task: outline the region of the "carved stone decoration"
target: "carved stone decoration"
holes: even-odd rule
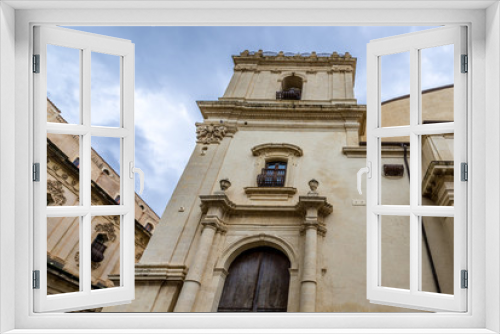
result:
[[[65,196],[64,197],[64,192],[62,184],[60,181],[48,180],[47,183],[47,190],[48,194],[50,194],[53,201],[52,206],[60,206],[65,204],[67,200]]]
[[[102,263],[99,263],[91,261],[91,269],[94,270],[99,268],[101,264]],[[76,266],[79,267],[79,256],[80,254],[78,250],[75,254],[74,259],[76,263]]]
[[[197,143],[210,144],[216,144],[220,143],[226,134],[226,127],[221,125],[217,125],[211,124],[209,125],[205,124],[201,124],[197,126],[196,134],[197,136]]]
[[[310,192],[309,190],[308,195],[313,196],[318,196],[317,187],[318,189],[319,183],[317,180],[313,179],[311,180],[310,180],[308,184],[310,188]]]
[[[95,228],[95,231],[98,232],[105,232],[107,235],[110,242],[112,242],[116,240],[115,228],[113,224],[111,223],[107,223],[105,224],[97,224]]]

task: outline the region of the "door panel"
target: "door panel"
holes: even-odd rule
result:
[[[226,279],[221,299],[219,305],[218,312],[286,312],[287,308],[289,283],[290,278],[288,268],[290,267],[290,263],[287,257],[279,251],[268,247],[262,247],[245,251],[234,260],[229,269],[229,273]]]

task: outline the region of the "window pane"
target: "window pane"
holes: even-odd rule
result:
[[[381,80],[381,126],[384,127],[410,125],[410,58],[409,52],[401,53],[381,56],[381,66],[380,70]]]
[[[121,138],[101,137],[93,136],[91,140],[92,152],[91,170],[92,188],[92,205],[117,205],[121,203],[120,182]]]
[[[404,289],[410,289],[410,216],[380,216],[381,232],[381,286]]]
[[[381,159],[380,176],[381,196],[380,205],[409,205],[410,197],[410,186],[408,172],[410,150],[409,145],[410,137],[399,137],[395,138],[380,138]]]
[[[116,286],[120,286],[119,278],[120,270],[120,215],[114,215],[112,216],[96,216],[92,218],[92,233],[91,256],[92,290],[107,288]],[[110,275],[118,275],[118,281],[114,282],[110,280]]]
[[[48,100],[47,113],[47,121],[58,123],[80,124],[80,56],[81,50],[52,45],[47,45],[47,96]]]
[[[421,254],[422,262],[421,291],[434,292],[448,294],[453,294],[454,251],[454,217],[421,217]]]
[[[99,126],[120,127],[121,123],[121,113],[120,82],[121,78],[120,67],[120,58],[122,57],[94,52],[92,52],[91,59],[91,124],[94,126]]]
[[[76,135],[50,134],[47,134],[47,206],[75,206],[80,205],[79,196],[79,168],[80,146],[80,137]]]
[[[454,206],[454,133],[449,134],[427,135],[421,136],[422,176],[422,194],[421,205]]]
[[[59,294],[80,291],[80,278],[79,256],[80,252],[79,248],[80,234],[80,217],[49,217],[47,220],[47,294]]]
[[[437,47],[424,49],[420,50],[421,64],[421,123],[428,124],[445,121],[452,122],[454,119],[454,92],[453,88],[454,82],[454,45],[446,45]]]

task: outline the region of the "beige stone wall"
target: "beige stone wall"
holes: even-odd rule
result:
[[[336,53],[326,55],[305,57],[300,55],[290,56],[281,55],[271,56],[258,52],[251,54],[246,51],[237,56],[233,56],[235,64],[233,76],[221,100],[276,101],[276,92],[282,90],[282,80],[288,76],[297,76],[303,79],[302,96],[301,101],[329,103],[355,104],[354,91],[354,82],[356,66],[356,58],[351,57],[349,53],[340,56]],[[276,63],[277,58],[281,64]]]

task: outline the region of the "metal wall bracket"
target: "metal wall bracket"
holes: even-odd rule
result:
[[[40,289],[40,271],[38,270],[34,270],[33,273],[32,281],[33,281],[32,285],[33,289]]]
[[[461,163],[461,181],[468,181],[468,164],[466,163]]]
[[[36,54],[34,54],[33,57],[33,69],[32,67],[33,73],[40,73],[40,55]]]
[[[461,270],[461,288],[463,289],[467,289],[468,287],[468,271],[466,270]]]
[[[38,182],[40,181],[40,164],[38,163],[34,163],[33,166],[33,181]]]

